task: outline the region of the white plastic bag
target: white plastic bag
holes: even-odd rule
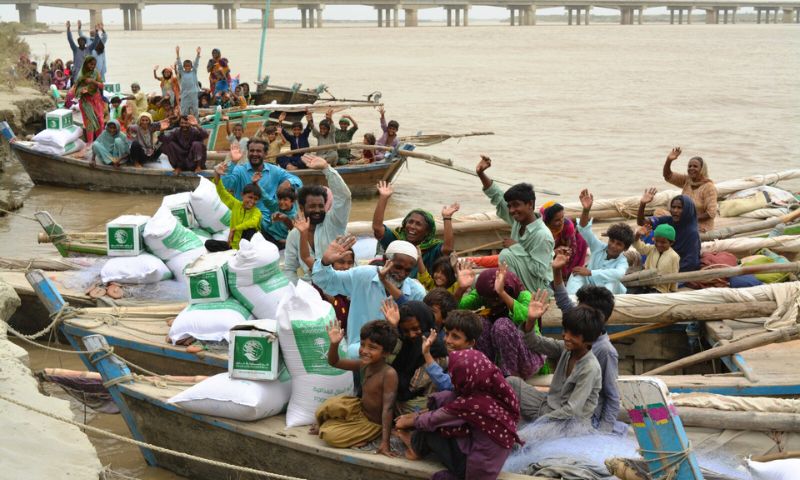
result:
[[[161,207],[148,222],[143,232],[143,236],[148,250],[164,261],[168,261],[180,254],[204,246],[203,241],[196,236],[193,232],[181,225],[168,209]],[[171,268],[174,274],[176,272]]]
[[[188,279],[185,273],[186,267],[208,251],[203,246],[179,254],[166,262],[167,266],[174,276],[176,280],[187,286],[187,299],[188,297]]]
[[[68,144],[77,140],[81,137],[83,130],[77,126],[73,125],[69,127],[61,129],[46,129],[36,134],[32,140],[37,143],[59,148],[63,151]]]
[[[179,314],[173,322],[169,332],[169,337],[173,344],[187,337],[193,337],[199,340],[214,341],[229,340],[229,332],[232,327],[242,323],[251,318],[250,312],[238,302],[232,299],[219,302],[189,305]]]
[[[124,284],[143,284],[156,283],[162,280],[167,280],[173,277],[172,273],[164,262],[154,255],[144,253],[137,256],[129,257],[114,257],[108,260],[103,266],[100,272],[102,283],[116,282]]]
[[[325,328],[335,317],[333,307],[322,299],[316,290],[309,284],[299,280],[296,286],[289,285],[290,292],[280,304],[278,318],[278,336],[283,357],[292,379],[292,393],[286,416],[286,427],[308,425],[314,423],[316,410],[327,399],[337,395],[352,394],[353,388],[352,372],[334,368],[328,364],[327,358],[330,342]],[[341,357],[345,357],[346,345],[340,344],[339,352]]]
[[[79,151],[85,148],[86,144],[79,138],[74,141],[67,144],[63,147],[54,146],[48,143],[34,143],[31,148],[36,151],[48,154],[59,155],[65,155]]]
[[[798,472],[800,472],[800,459],[781,459],[768,462],[758,462],[747,459],[747,466],[754,480],[793,480],[798,478]]]
[[[271,381],[255,381],[229,378],[228,373],[224,372],[211,377],[189,388],[167,400],[185,410],[200,414],[222,417],[242,421],[253,421],[281,413],[285,408],[290,396],[291,384],[289,376],[284,367],[279,379]]]
[[[227,241],[229,236],[230,231],[229,229],[225,229],[225,230],[218,232],[214,233],[211,235],[211,239],[216,240],[223,241]]]
[[[231,213],[227,206],[223,204],[217,193],[215,185],[204,177],[200,177],[200,182],[198,186],[190,195],[190,202],[194,216],[201,227],[211,232],[218,232],[226,229],[230,224],[230,219]]]
[[[268,319],[276,318],[278,306],[285,296],[290,292],[288,288],[289,282],[280,268],[278,248],[273,244],[265,240],[261,234],[257,232],[250,241],[244,239],[240,243],[240,248],[236,254],[228,263],[227,273],[228,287],[232,295],[254,314],[257,318]]]

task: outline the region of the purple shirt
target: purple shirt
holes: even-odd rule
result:
[[[384,146],[393,148],[397,148],[399,145],[397,134],[391,144],[387,146],[388,136],[388,130],[387,123],[383,115],[380,120],[380,124],[383,134],[376,142],[376,146]],[[378,161],[383,160],[385,155],[387,152],[376,150],[375,153],[375,160]]]
[[[496,443],[482,430],[472,427],[468,436],[456,438],[460,451],[466,455],[466,480],[496,480],[511,450],[503,448]],[[415,419],[414,425],[417,430],[433,432],[442,427],[457,427],[467,423],[463,420],[448,413],[442,407],[422,414]],[[438,392],[429,397],[430,402],[435,401],[438,406],[455,399],[456,395],[452,392]]]

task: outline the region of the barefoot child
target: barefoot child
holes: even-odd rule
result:
[[[230,233],[227,241],[206,239],[205,248],[210,252],[223,251],[232,249],[237,250],[242,238],[249,240],[259,229],[262,214],[259,208],[255,208],[256,203],[260,200],[262,193],[260,187],[255,183],[248,184],[244,187],[241,201],[238,200],[225,188],[220,176],[225,173],[227,167],[226,163],[220,163],[214,170],[215,174],[214,181],[220,200],[231,210],[230,227]]]
[[[486,356],[476,350],[452,351],[448,357],[454,390],[435,393],[428,398],[431,411],[424,413],[411,413],[397,418],[396,425],[398,429],[417,429],[411,436],[411,448],[405,454],[410,459],[423,457],[431,453],[446,467],[447,471],[434,474],[433,478],[496,479],[515,443],[522,443],[516,432],[516,425],[519,418],[520,404],[513,390],[500,371]]]
[[[522,417],[527,420],[537,420],[543,418],[550,420],[573,420],[589,423],[597,405],[602,379],[601,367],[591,350],[592,344],[600,335],[603,327],[603,314],[588,305],[580,305],[564,313],[562,322],[563,330],[563,342],[538,335],[533,330],[536,321],[547,307],[546,292],[540,290],[537,294],[537,299],[531,302],[529,318],[523,328],[528,332],[524,337],[529,348],[533,351],[544,353],[549,357],[559,359],[550,387],[549,392],[545,393],[526,383],[524,379],[516,377],[508,378],[509,382],[520,399]]]
[[[398,384],[397,372],[386,363],[386,358],[391,352],[397,342],[397,334],[395,328],[385,321],[377,320],[369,322],[362,327],[360,333],[359,360],[340,359],[338,348],[345,335],[338,321],[331,323],[327,330],[330,340],[330,347],[328,351],[328,363],[335,368],[359,372],[362,393],[360,398],[351,396],[338,396],[329,398],[318,408],[316,413],[319,435],[328,445],[339,448],[347,448],[369,442],[380,436],[381,442],[377,452],[389,456],[393,456],[389,443],[392,426],[393,413]]]
[[[586,267],[580,266],[575,267],[567,283],[566,287],[569,294],[575,294],[582,286],[587,285],[603,286],[615,294],[621,294],[626,293],[626,288],[620,281],[627,271],[628,265],[627,259],[622,253],[630,247],[633,241],[633,231],[627,224],[619,223],[610,226],[607,231],[608,244],[601,242],[594,234],[592,230],[592,221],[589,216],[593,203],[593,195],[585,188],[580,194],[580,200],[582,207],[582,212],[578,229],[579,233],[588,243],[591,254],[590,259]]]

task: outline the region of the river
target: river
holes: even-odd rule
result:
[[[447,142],[421,151],[453,159],[457,165],[472,169],[483,152],[495,160],[490,174],[509,182],[524,181],[561,193],[560,200],[573,201],[586,186],[599,198],[635,194],[650,186],[667,187],[660,174],[664,158],[673,145],[683,146],[684,156],[675,166],[683,170],[689,157],[700,154],[709,164],[711,179],[722,180],[800,166],[800,28],[796,25],[665,25],[568,27],[560,24],[515,29],[507,26],[472,26],[468,28],[411,28],[327,27],[320,29],[279,28],[269,31],[265,65],[272,84],[287,85],[299,82],[310,88],[324,82],[337,97],[358,98],[380,89],[389,119],[400,121],[400,135],[431,132],[494,131],[495,135]],[[243,80],[256,78],[260,30],[252,28],[221,32],[212,26],[148,27],[144,32],[109,31],[107,81],[140,82],[146,92],[158,89],[151,73],[152,65],[173,63],[176,43],[188,57],[199,44],[203,49],[201,69],[214,47],[219,47]],[[19,165],[8,164],[0,182],[26,200],[21,214],[29,216],[38,209],[48,210],[70,231],[100,231],[107,221],[123,213],[153,213],[161,200],[154,196],[98,193],[32,185]],[[464,214],[491,209],[476,178],[413,161],[398,177],[388,216],[398,216],[416,205],[438,212],[443,204],[459,201]],[[53,246],[35,244],[39,226],[20,216],[0,218],[0,256],[30,257],[55,254]],[[136,448],[122,448],[114,442],[96,442],[104,462],[127,474],[145,478],[176,478],[144,467]],[[63,34],[28,36],[34,55],[68,58],[69,51]],[[377,112],[362,109],[352,112],[360,127],[359,134],[379,131]],[[370,219],[374,201],[357,201],[351,218],[356,220]],[[119,418],[94,420],[118,431],[125,430]]]

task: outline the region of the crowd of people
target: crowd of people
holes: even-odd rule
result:
[[[618,355],[605,330],[614,308],[614,294],[627,292],[620,279],[626,273],[631,246],[645,257],[645,265],[665,273],[698,269],[700,222],[712,230],[716,208],[715,188],[702,158],[691,158],[687,175],[674,174],[670,168],[682,151],[673,148],[665,162],[664,179],[681,185],[684,192],[671,200],[668,215],[643,216],[656,191],[652,187],[643,193],[637,231],[623,223],[610,225],[604,242],[592,231],[593,196],[587,189],[580,192],[581,216],[574,221],[566,217],[564,206],[550,201],[537,209],[534,186],[522,182],[503,191],[488,175],[493,161],[484,155],[475,167],[483,192],[512,231],[499,255],[455,259],[453,217],[460,210],[457,203],[441,208],[442,238],[438,238],[436,217],[424,209],[413,208],[395,229],[384,224],[384,214],[393,193],[391,185],[380,181],[372,225],[374,236],[384,253],[367,265],[357,265],[354,247],[356,239],[346,233],[352,203],[349,189],[335,168],[340,157],[307,155],[288,160],[287,169],[264,161],[272,143],[255,137],[247,142],[247,162],[238,165],[231,161],[217,167],[215,180],[221,198],[233,211],[229,241],[208,241],[209,250],[236,248],[241,240],[259,232],[284,250],[283,271],[291,281],[309,280],[333,307],[337,319],[329,325],[328,363],[337,368],[353,371],[357,395],[332,397],[319,407],[313,432],[331,446],[372,448],[385,455],[395,455],[389,438],[394,434],[405,444],[405,456],[412,460],[433,454],[446,468],[434,478],[495,479],[518,438],[516,433],[519,422],[575,422],[604,433],[623,434],[628,427],[617,420],[621,402],[617,389]],[[313,131],[321,137],[331,135],[329,114],[327,127],[317,131],[312,119],[282,132],[270,130],[273,140],[282,136],[298,149]],[[552,294],[562,315],[563,341],[543,336],[540,326]],[[328,187],[305,185],[288,168],[288,164],[323,171]],[[545,373],[554,375],[548,392],[534,388],[529,381]],[[640,291],[675,291],[674,283]],[[350,133],[351,123],[341,122],[338,132]],[[386,125],[390,141],[392,125]]]

